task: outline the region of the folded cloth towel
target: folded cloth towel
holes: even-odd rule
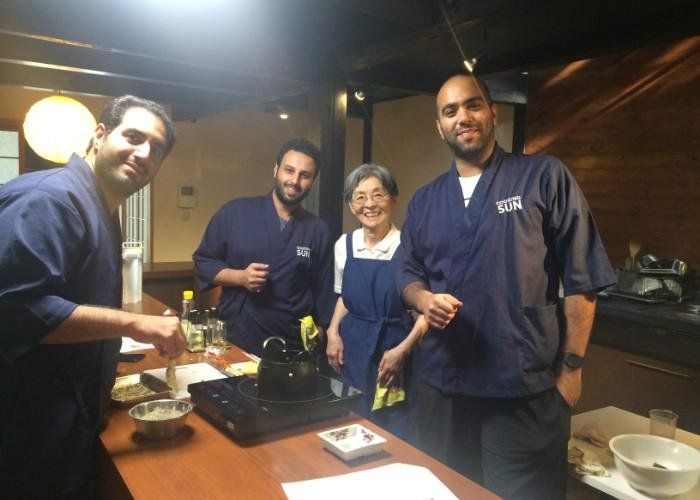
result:
[[[377,383],[375,394],[374,403],[373,401],[372,411],[375,411],[381,408],[391,406],[405,400],[405,391],[402,389],[381,387]]]
[[[581,475],[590,475],[610,477],[610,474],[607,470],[601,463],[596,453],[592,451],[583,449],[577,446],[570,445],[568,452],[568,463],[574,465],[574,471]]]
[[[302,341],[305,350],[310,351],[314,350],[318,341],[318,329],[311,315],[307,315],[299,320],[300,322],[300,334]]]
[[[574,431],[573,435],[575,438],[589,442],[594,445],[601,448],[607,448],[610,440],[603,430],[595,423],[589,423],[584,425]]]
[[[611,476],[602,462],[610,460],[611,453],[608,447],[609,439],[603,430],[595,423],[588,423],[573,431],[573,439],[569,441],[568,456],[568,462],[574,466],[574,471],[579,474],[584,475],[592,475],[608,477]]]

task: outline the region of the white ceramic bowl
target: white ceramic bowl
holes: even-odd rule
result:
[[[359,424],[353,424],[347,426],[319,433],[318,435],[324,444],[324,447],[344,460],[351,460],[381,451],[386,440],[377,434]]]
[[[610,439],[609,446],[613,453],[616,466],[632,487],[652,496],[671,496],[685,493],[694,487],[700,476],[700,452],[692,447],[674,440],[653,435],[631,434],[623,434]]]

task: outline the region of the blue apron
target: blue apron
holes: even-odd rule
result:
[[[407,335],[410,327],[407,313],[397,292],[394,277],[394,261],[368,259],[359,259],[354,256],[352,246],[352,234],[348,234],[346,238],[347,258],[343,274],[342,297],[348,312],[340,324],[340,333],[344,348],[344,362],[341,372],[341,377],[343,381],[363,391],[365,395],[355,408],[355,412],[400,436],[404,435],[407,422],[407,401],[375,411],[371,411],[376,388],[378,367],[384,352],[398,345]],[[404,386],[408,401],[409,359],[404,362]]]

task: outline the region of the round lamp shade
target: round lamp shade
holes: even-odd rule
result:
[[[85,151],[96,126],[95,119],[89,110],[82,104],[74,99],[63,96],[51,96],[35,103],[27,112],[23,126],[24,134],[27,142],[38,155],[50,161],[58,163],[66,163],[73,152],[82,155]]]

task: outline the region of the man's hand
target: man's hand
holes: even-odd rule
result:
[[[264,290],[269,274],[269,265],[262,263],[250,263],[243,271],[243,286],[249,291],[253,293],[259,293]]]
[[[327,347],[326,351],[328,362],[332,369],[339,375],[344,362],[343,357],[343,350],[344,348],[342,340],[338,332],[334,331],[329,328],[327,332]]]
[[[420,309],[431,328],[441,330],[447,327],[454,318],[459,308],[464,304],[453,296],[446,293],[440,293],[434,294],[426,290],[421,296]]]
[[[561,370],[556,380],[556,388],[572,409],[576,404],[581,396],[582,388],[582,369],[571,370],[564,366]]]
[[[132,326],[126,334],[137,341],[147,343],[152,343],[158,350],[161,355],[170,358],[174,358],[180,355],[185,349],[185,338],[181,329],[179,317],[175,316],[164,316],[136,315]]]

